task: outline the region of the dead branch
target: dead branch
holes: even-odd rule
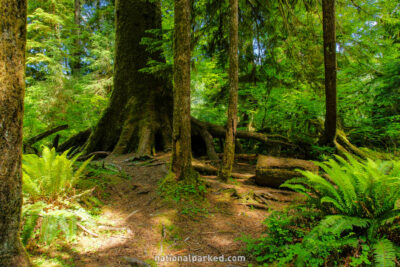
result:
[[[37,142],[55,133],[68,128],[70,126],[66,125],[60,125],[62,126],[58,126],[46,131],[31,138],[24,142],[24,146],[23,144],[24,149],[25,151],[27,147],[30,147]]]
[[[79,223],[77,223],[77,226],[85,232],[95,237],[99,237],[99,235],[91,231]]]

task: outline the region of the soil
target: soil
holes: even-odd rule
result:
[[[262,222],[271,211],[282,209],[299,196],[295,193],[288,191],[256,186],[253,178],[231,180],[227,183],[222,183],[214,176],[201,176],[205,179],[207,187],[205,212],[198,212],[194,211],[190,214],[182,214],[170,203],[162,200],[157,193],[158,183],[168,172],[170,154],[158,154],[152,160],[131,162],[133,154],[115,157],[109,156],[105,161],[116,166],[125,172],[131,179],[126,179],[114,185],[107,189],[111,195],[102,209],[101,216],[105,224],[88,232],[82,231],[77,244],[70,250],[75,266],[99,267],[130,266],[126,259],[128,257],[144,261],[153,266],[248,266],[253,261],[248,257],[245,262],[220,263],[214,262],[191,263],[183,262],[155,262],[155,256],[167,255],[182,256],[192,255],[233,256],[245,255],[243,249],[245,244],[237,239],[247,234],[254,237],[261,235],[265,229]],[[245,161],[235,163],[234,172],[255,174],[255,166]],[[250,198],[255,194],[262,194],[269,197],[263,205],[255,202]],[[254,203],[253,207],[248,203]]]

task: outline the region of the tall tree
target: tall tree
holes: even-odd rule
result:
[[[174,51],[174,93],[173,120],[173,128],[172,139],[173,143],[172,154],[172,170],[178,179],[183,179],[188,175],[191,168],[191,128],[190,105],[190,71],[191,49],[190,45],[191,41],[190,20],[190,0],[175,0],[174,3]]]
[[[22,198],[21,190],[22,186],[21,155],[22,157],[22,137],[23,105],[25,85],[25,56],[27,4],[26,0],[0,0],[0,266],[29,266],[29,260],[22,246],[19,235],[20,229]]]
[[[234,160],[236,131],[237,125],[237,114],[238,92],[238,0],[229,0],[230,17],[229,36],[229,98],[228,115],[223,158],[219,175],[220,179],[226,181],[230,177]]]
[[[325,101],[326,105],[325,126],[325,131],[323,139],[323,143],[327,145],[333,145],[336,136],[337,112],[337,104],[336,81],[337,68],[336,65],[336,30],[335,7],[335,0],[322,0],[323,18],[323,30],[324,52],[325,78]]]
[[[141,43],[143,37],[154,37],[148,34],[148,30],[155,29],[161,29],[161,7],[159,2],[150,1],[116,0],[116,30],[114,76],[114,87],[109,104],[91,135],[85,148],[86,152],[101,151],[112,151],[119,154],[135,151],[139,154],[150,154],[154,147],[171,148],[171,141],[172,125],[171,121],[172,109],[172,92],[170,83],[167,79],[152,73],[145,73],[141,71],[150,59],[160,62],[165,62],[161,52],[147,49],[146,45]]]

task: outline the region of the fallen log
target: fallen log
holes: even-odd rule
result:
[[[282,158],[260,155],[259,155],[257,163],[256,172],[256,177],[255,181],[257,185],[266,186],[275,188],[279,188],[279,186],[289,179],[301,176],[301,174],[295,169],[309,170],[307,171],[318,172],[318,166],[313,163],[314,162],[302,160],[290,158]]]
[[[39,141],[55,133],[68,128],[70,126],[66,125],[60,125],[62,126],[58,126],[46,131],[31,138],[25,141],[23,145],[24,151],[25,151],[29,148],[34,144]]]
[[[219,170],[215,167],[201,162],[196,160],[193,160],[192,163],[192,167],[199,172],[202,173],[217,175],[218,175]],[[247,179],[251,178],[255,176],[254,174],[250,174],[236,173],[232,172],[231,177],[241,179]]]
[[[257,160],[258,156],[257,154],[235,154],[235,159],[242,160],[250,161],[253,160]],[[223,154],[222,153],[218,153],[218,157],[222,158]]]
[[[235,138],[244,139],[253,139],[265,144],[278,144],[291,147],[297,147],[297,145],[292,143],[286,138],[282,136],[276,135],[270,135],[273,137],[278,139],[272,139],[267,135],[260,133],[254,132],[244,131],[238,130]],[[191,116],[191,122],[194,127],[200,127],[204,128],[215,138],[220,137],[225,139],[226,131],[225,127],[207,122],[201,121]]]

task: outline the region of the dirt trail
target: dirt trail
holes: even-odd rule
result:
[[[224,263],[209,262],[199,263],[166,263],[154,261],[156,255],[170,255],[180,256],[194,255],[233,256],[244,255],[240,250],[244,245],[236,238],[246,235],[259,236],[263,231],[262,221],[271,210],[281,209],[296,196],[291,192],[255,186],[251,180],[238,179],[228,184],[220,183],[215,176],[205,176],[208,188],[206,196],[208,204],[207,213],[197,213],[193,216],[179,214],[175,208],[167,204],[159,199],[156,191],[158,181],[166,175],[170,154],[161,154],[147,165],[130,163],[126,161],[134,155],[126,155],[105,160],[118,166],[132,178],[115,185],[110,189],[112,196],[107,204],[102,210],[102,216],[110,226],[103,227],[97,237],[90,234],[83,235],[73,253],[76,266],[102,267],[123,266],[130,266],[123,257],[132,257],[136,259],[144,260],[152,266],[247,266],[251,261]],[[267,209],[256,209],[245,204],[238,196],[251,196],[255,193],[269,195]],[[254,167],[243,162],[235,166],[235,171],[254,171]]]

